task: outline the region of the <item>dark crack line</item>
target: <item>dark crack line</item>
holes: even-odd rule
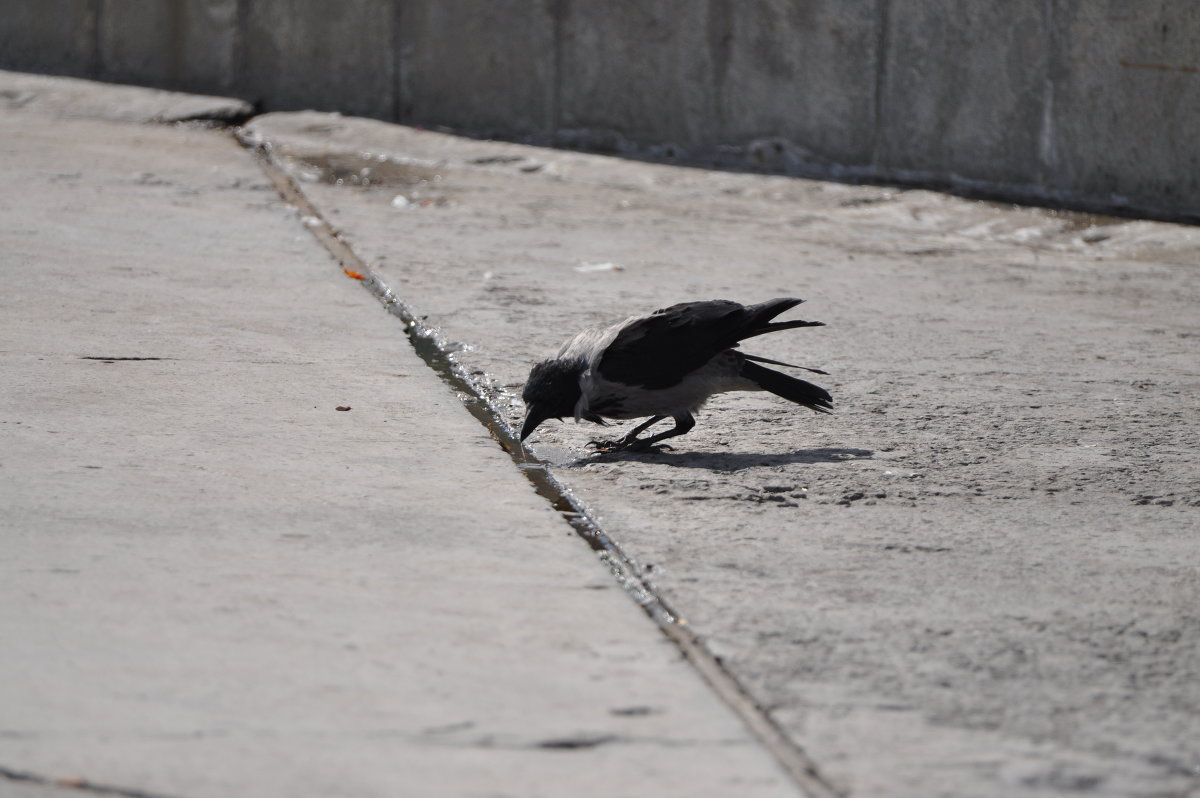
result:
[[[535,488],[586,543],[593,548],[621,586],[671,640],[716,693],[727,704],[809,798],[841,798],[841,794],[820,773],[814,761],[798,747],[738,681],[701,642],[651,585],[637,575],[637,570],[623,550],[599,528],[588,508],[551,474],[549,464],[528,453],[501,414],[487,399],[487,391],[453,359],[453,350],[437,331],[424,323],[352,249],[291,178],[268,144],[238,128],[233,134],[241,145],[252,152],[283,199],[310,221],[304,225],[342,268],[357,273],[364,287],[382,303],[386,309],[401,320],[415,352],[459,396],[470,413],[481,422]]]
[[[513,750],[522,751],[579,751],[610,745],[650,745],[666,749],[735,747],[755,744],[745,738],[731,739],[702,739],[684,738],[676,739],[658,736],[627,735],[621,734],[598,734],[592,735],[570,736],[527,741],[487,735],[475,738],[457,739],[430,739],[426,737],[406,737],[411,744],[448,748]]]
[[[97,795],[119,796],[121,798],[176,798],[161,793],[157,793],[131,788],[127,788],[93,782],[81,777],[66,777],[52,778],[29,772],[15,770],[0,765],[0,777],[7,780],[63,789],[70,789]]]

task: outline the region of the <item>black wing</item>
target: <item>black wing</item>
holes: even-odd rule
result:
[[[804,301],[796,298],[780,298],[749,306],[726,300],[681,303],[658,311],[627,326],[606,349],[598,364],[599,375],[607,380],[653,389],[669,388],[679,383],[689,374],[702,366],[723,350],[736,346],[739,340],[775,331],[805,326],[820,326],[820,322],[793,321],[772,323],[771,319]]]

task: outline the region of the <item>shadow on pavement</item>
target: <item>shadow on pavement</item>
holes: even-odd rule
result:
[[[787,453],[771,454],[747,452],[676,452],[672,451],[652,452],[619,452],[601,453],[577,460],[573,465],[585,465],[590,463],[627,461],[657,463],[678,467],[707,469],[717,471],[735,471],[750,467],[774,466],[798,463],[810,464],[872,459],[875,451],[869,449],[834,447],[825,447],[814,449],[802,449]]]

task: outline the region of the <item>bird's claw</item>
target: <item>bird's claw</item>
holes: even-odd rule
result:
[[[612,453],[622,451],[653,452],[674,451],[674,447],[667,444],[647,444],[640,440],[641,439],[623,439],[618,441],[608,440],[597,440],[589,441],[585,446],[594,448],[599,453]]]

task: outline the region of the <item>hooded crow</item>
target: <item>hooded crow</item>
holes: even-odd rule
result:
[[[669,449],[661,441],[684,434],[695,426],[694,414],[713,394],[738,390],[764,390],[824,414],[832,408],[832,396],[821,387],[758,364],[765,363],[827,374],[819,369],[796,366],[736,351],[740,340],[792,328],[823,326],[823,322],[797,320],[774,322],[775,317],[805,301],[797,298],[779,298],[748,306],[726,300],[681,303],[650,314],[583,331],[565,343],[555,357],[535,364],[522,391],[527,410],[520,436],[522,442],[545,420],[570,416],[605,425],[605,420],[650,417],[619,440],[591,441],[601,451]],[[643,438],[637,435],[668,416],[674,418],[675,428]]]

